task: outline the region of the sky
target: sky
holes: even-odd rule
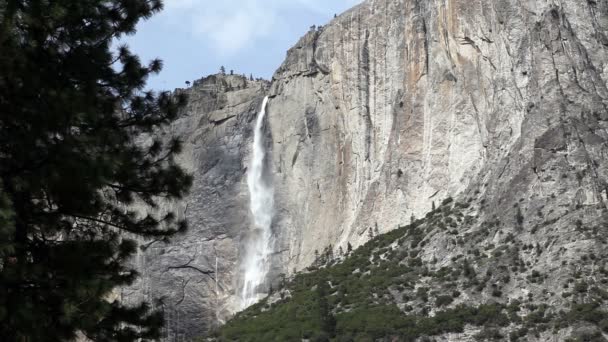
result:
[[[332,19],[335,14],[339,14],[362,1],[360,0],[164,0],[165,7],[163,11],[138,25],[137,33],[120,41],[127,44],[134,53],[138,54],[144,63],[158,57],[165,62],[162,73],[148,79],[148,87],[155,90],[171,90],[178,87],[184,87],[185,83],[219,71],[221,65],[228,71],[269,79],[285,58],[286,52],[313,25],[324,25]]]

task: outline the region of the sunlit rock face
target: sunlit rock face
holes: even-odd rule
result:
[[[167,296],[168,340],[196,337],[240,308],[244,242],[252,224],[247,179],[256,116],[266,94],[269,98],[263,130],[268,177],[272,177],[274,210],[271,227],[273,244],[270,280],[302,269],[312,262],[316,250],[362,245],[376,230],[382,233],[422,216],[447,197],[470,201],[476,224],[467,228],[472,232],[487,229],[487,237],[476,247],[501,246],[509,236],[543,250],[519,256],[532,269],[542,269],[548,276],[545,286],[557,287],[572,273],[572,262],[585,253],[602,254],[602,243],[593,227],[606,227],[608,132],[608,2],[572,0],[551,1],[481,0],[369,0],[342,14],[323,27],[310,31],[291,49],[269,85],[235,76],[213,76],[196,83],[188,92],[191,99],[182,117],[165,134],[181,134],[186,142],[182,162],[194,175],[196,181],[189,197],[177,206],[190,221],[191,231],[167,245],[152,243],[137,259],[142,276],[130,298]],[[465,252],[447,232],[432,237],[418,255],[439,268]],[[505,298],[525,297],[533,291],[535,298],[542,298],[542,287],[528,288],[517,278],[503,288]],[[218,259],[217,279],[199,272],[214,269]]]
[[[447,197],[473,196],[486,204],[478,214],[480,221],[500,220],[503,236],[513,229],[518,210],[522,212],[524,229],[514,232],[524,239],[552,246],[537,262],[551,267],[560,250],[581,247],[586,244],[566,237],[573,220],[593,221],[606,206],[607,153],[608,3],[604,1],[475,1],[453,0],[433,1],[395,0],[387,1],[367,1],[332,20],[328,25],[309,32],[291,49],[272,81],[268,119],[273,141],[276,207],[275,228],[280,234],[283,272],[304,268],[312,262],[315,250],[366,242],[370,228],[385,232],[424,214]],[[427,253],[450,257],[449,245]],[[537,225],[543,226],[532,235],[531,228]],[[499,228],[492,237],[500,241]]]

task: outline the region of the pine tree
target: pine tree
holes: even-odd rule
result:
[[[336,320],[331,311],[330,305],[328,302],[327,296],[329,295],[329,287],[325,279],[321,278],[317,285],[317,290],[319,310],[319,315],[321,331],[327,334],[328,336],[333,337],[335,336],[336,324]]]
[[[329,255],[327,246],[325,247],[322,252],[319,256],[319,266],[323,266],[327,264],[329,260],[328,259],[328,255]]]
[[[347,244],[347,254],[350,254],[353,250],[352,246],[349,241]]]
[[[223,66],[221,66],[220,69],[220,74],[225,75],[226,71],[225,67]]]
[[[151,311],[149,303],[128,307],[110,298],[114,288],[132,283],[138,274],[125,264],[136,248],[134,237],[150,237],[165,241],[173,235],[186,229],[186,221],[178,220],[175,213],[154,214],[160,199],[180,199],[191,185],[191,178],[175,163],[173,156],[181,150],[179,139],[156,140],[145,146],[135,143],[135,138],[144,135],[153,136],[154,131],[175,119],[185,97],[144,91],[146,79],[162,69],[162,61],[155,60],[145,65],[123,45],[112,51],[112,43],[126,34],[133,34],[140,19],[146,19],[162,9],[161,0],[101,0],[55,1],[11,0],[0,2],[0,285],[0,335],[4,341],[74,340],[77,331],[96,341],[126,341],[158,339],[163,322],[162,313]],[[135,203],[149,213],[132,209]]]

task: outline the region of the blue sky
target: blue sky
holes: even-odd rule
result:
[[[286,52],[312,25],[324,25],[334,16],[361,2],[361,0],[165,0],[165,10],[147,21],[139,24],[137,33],[125,40],[133,52],[137,53],[144,62],[158,57],[164,61],[164,68],[160,75],[152,77],[148,82],[149,87],[156,90],[171,90],[177,87],[183,87],[186,80],[192,81],[212,73],[216,73],[223,64],[228,71],[232,69],[237,73],[270,79],[273,73],[283,60]]]

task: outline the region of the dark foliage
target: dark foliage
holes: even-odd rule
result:
[[[172,159],[181,149],[177,138],[164,143],[159,140],[145,146],[135,143],[135,137],[151,133],[174,119],[185,99],[144,91],[147,76],[160,71],[162,64],[158,59],[145,66],[124,45],[112,52],[111,45],[116,38],[134,33],[137,22],[161,10],[163,4],[158,0],[56,0],[0,0],[0,335],[4,341],[25,341],[70,340],[78,330],[93,340],[126,341],[157,338],[162,324],[162,313],[152,311],[146,303],[136,307],[126,307],[110,299],[113,288],[133,282],[137,273],[124,264],[137,247],[131,239],[137,235],[164,240],[187,227],[173,212],[157,216],[153,211],[159,200],[181,198],[190,186],[191,179]],[[142,214],[131,209],[136,202],[150,213]]]

